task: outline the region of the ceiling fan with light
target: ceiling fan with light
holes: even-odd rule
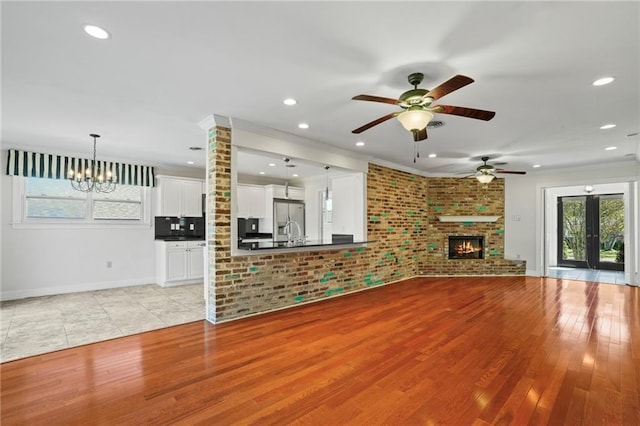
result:
[[[464,178],[474,176],[480,183],[489,183],[496,177],[495,175],[496,173],[507,174],[516,174],[523,175],[527,173],[523,171],[512,171],[501,169],[496,168],[492,165],[486,163],[490,159],[487,155],[483,157],[481,157],[483,164],[477,167],[475,171],[470,175],[466,176]]]
[[[415,142],[427,139],[427,125],[433,118],[435,113],[448,114],[488,121],[495,117],[495,112],[465,107],[446,105],[432,105],[433,102],[450,93],[475,81],[471,78],[463,75],[456,75],[433,89],[429,90],[417,88],[425,76],[421,73],[413,73],[408,76],[409,83],[415,87],[403,93],[396,99],[367,95],[359,95],[352,98],[354,100],[361,100],[391,104],[400,106],[402,110],[388,114],[364,125],[352,131],[352,133],[358,134],[390,119],[396,116],[406,130],[411,131]]]

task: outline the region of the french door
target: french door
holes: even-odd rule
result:
[[[558,197],[558,265],[569,267],[614,270],[624,271],[624,202],[622,194],[570,196]]]

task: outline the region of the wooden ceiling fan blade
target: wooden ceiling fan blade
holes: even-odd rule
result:
[[[431,97],[434,101],[444,96],[469,84],[475,82],[472,78],[462,75],[456,75],[428,92],[423,97]]]
[[[352,133],[357,134],[358,134],[390,119],[394,117],[399,114],[399,112],[395,112],[386,115],[366,124],[352,131]]]
[[[465,107],[446,105],[437,105],[432,111],[436,113],[448,114],[455,115],[487,121],[491,120],[495,116],[495,112],[491,111],[477,109]]]
[[[374,102],[385,103],[395,105],[399,103],[400,101],[396,99],[387,98],[383,97],[368,95],[361,94],[354,97],[351,99],[354,100],[370,101]]]
[[[509,174],[516,174],[523,175],[527,173],[524,171],[509,171],[501,169],[498,169],[494,170],[498,173]]]
[[[413,134],[414,141],[417,142],[422,140],[426,140],[428,137],[426,128],[424,128],[424,129],[412,132]]]

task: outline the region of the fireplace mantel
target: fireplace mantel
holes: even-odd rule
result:
[[[439,221],[442,222],[496,222],[501,216],[439,216]]]

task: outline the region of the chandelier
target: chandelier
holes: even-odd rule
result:
[[[70,168],[68,172],[68,178],[71,182],[72,188],[78,191],[85,192],[91,192],[108,193],[114,191],[116,187],[117,176],[107,169],[103,169],[96,160],[96,140],[101,136],[97,134],[88,135],[93,138],[93,160],[84,171],[80,165],[78,169]]]

